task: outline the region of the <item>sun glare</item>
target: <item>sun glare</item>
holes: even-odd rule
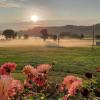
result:
[[[37,22],[39,19],[39,17],[37,15],[33,15],[32,17],[31,15],[31,19],[33,22]]]

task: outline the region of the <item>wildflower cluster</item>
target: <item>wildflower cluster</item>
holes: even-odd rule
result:
[[[6,75],[10,74],[10,73],[15,71],[16,70],[16,66],[18,66],[14,63],[7,63],[3,64],[0,68],[0,74],[5,75],[6,73]]]
[[[6,63],[2,65],[1,64],[0,71],[0,100],[11,100],[9,99],[15,100],[16,97],[20,95],[22,94],[20,93],[22,93],[24,88],[23,87],[23,86],[20,81],[15,79],[12,77],[11,72],[14,72],[16,70],[16,66],[18,66],[14,63]]]
[[[96,71],[93,73],[88,72],[86,73],[84,78],[80,78],[75,75],[69,75],[64,78],[62,82],[57,83],[53,82],[50,82],[48,79],[48,75],[49,71],[53,69],[53,64],[41,64],[37,66],[34,67],[30,65],[26,65],[23,69],[23,71],[22,71],[26,77],[26,78],[22,84],[20,80],[17,80],[13,77],[11,73],[15,71],[16,69],[17,64],[13,63],[6,63],[2,65],[1,64],[0,71],[0,100],[83,100],[84,98],[87,100],[91,100],[95,97],[100,97],[100,87],[96,84],[99,83],[97,80],[93,80],[93,76],[98,74],[100,72],[100,68],[96,68]]]

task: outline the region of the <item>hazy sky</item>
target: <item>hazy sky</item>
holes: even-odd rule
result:
[[[0,0],[0,27],[2,28],[7,26],[7,27],[11,24],[11,25],[14,24],[16,28],[18,25],[18,24],[23,26],[23,22],[25,25],[25,23],[29,25],[30,24],[32,25],[32,23],[29,23],[31,21],[30,17],[35,14],[36,15],[40,17],[41,22],[36,23],[34,24],[41,25],[66,25],[68,24],[89,25],[93,23],[99,23],[100,21],[100,0]]]

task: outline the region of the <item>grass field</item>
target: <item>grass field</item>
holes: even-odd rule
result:
[[[31,47],[27,46],[29,47],[0,47],[0,65],[4,63],[5,62],[14,62],[18,64],[17,69],[17,70],[14,74],[15,77],[21,80],[25,79],[24,78],[24,75],[21,73],[20,73],[24,65],[30,64],[34,66],[38,65],[36,64],[49,63],[53,63],[51,62],[56,61],[56,66],[55,64],[54,69],[51,73],[50,71],[50,77],[48,78],[52,79],[52,78],[56,80],[57,79],[61,79],[61,77],[66,75],[70,73],[81,75],[82,75],[86,72],[92,72],[94,71],[96,67],[100,67],[100,50],[99,46],[98,48],[96,47],[93,51],[92,49],[87,47],[82,48],[80,47],[75,48],[68,47],[70,48],[56,48],[38,47]]]

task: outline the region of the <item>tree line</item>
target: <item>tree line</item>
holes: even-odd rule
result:
[[[79,34],[81,35],[76,34],[72,34],[69,32],[65,33],[67,32],[64,32],[56,34],[49,34],[47,30],[48,29],[41,29],[40,32],[41,36],[39,37],[42,38],[44,41],[49,38],[54,40],[55,41],[60,39],[63,38],[67,37],[72,38],[84,39],[85,35],[84,37],[84,34]],[[2,35],[5,36],[6,40],[15,39],[17,36],[19,40],[20,38],[21,40],[21,36],[25,37],[24,38],[24,39],[28,39],[29,37],[29,35],[27,34],[22,34],[24,35],[19,34],[15,31],[11,29],[7,29],[3,31]],[[100,35],[95,35],[96,40],[97,39],[100,39]]]
[[[83,39],[84,38],[84,34],[77,35],[77,34],[66,33],[64,32],[56,34],[49,34],[47,30],[48,29],[43,29],[39,32],[42,34],[41,39],[42,37],[44,41],[49,38],[50,38],[56,41],[58,39],[62,39],[66,37],[75,38]]]
[[[5,38],[7,40],[16,39],[18,36],[18,39],[21,39],[21,35],[20,35],[15,31],[11,29],[7,29],[5,30],[4,30],[2,34]],[[27,34],[25,34],[23,35],[24,39],[28,39],[29,37],[29,35]]]

